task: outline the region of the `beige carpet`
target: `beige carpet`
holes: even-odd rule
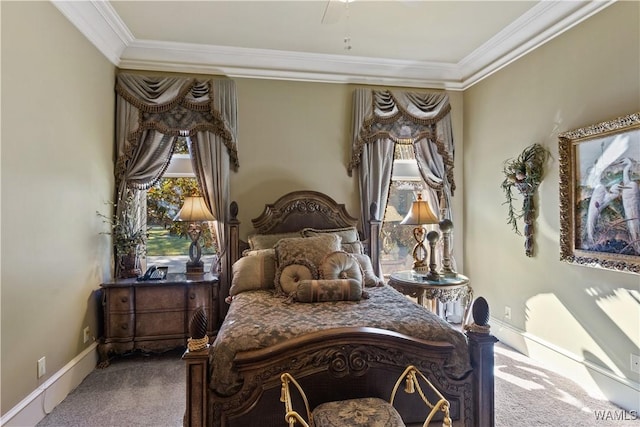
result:
[[[115,359],[107,369],[96,369],[58,406],[37,426],[93,427],[112,426],[181,426],[184,409],[185,383],[185,370],[179,350],[155,356],[134,355]],[[618,419],[632,416],[606,401],[591,396],[574,382],[548,369],[503,345],[497,344],[495,357],[496,387],[495,411],[497,427],[528,427],[532,426],[567,427],[604,427],[608,426],[623,427],[631,426],[640,427],[640,420]],[[598,420],[596,413],[607,418]]]

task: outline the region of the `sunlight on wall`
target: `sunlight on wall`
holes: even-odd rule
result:
[[[614,295],[602,295],[597,288],[588,288],[586,291],[588,295],[593,296],[598,306],[623,333],[628,337],[631,342],[635,343],[636,347],[640,347],[640,316],[620,316],[619,313],[632,312],[631,309],[639,304],[640,298],[640,291],[636,290],[620,289],[613,290]]]
[[[580,323],[558,299],[554,294],[538,294],[529,299],[526,305],[527,317],[525,329],[527,332],[550,342],[581,343],[580,348],[567,348],[568,352],[573,353],[568,355],[579,361],[583,361],[583,353],[588,352],[598,358],[603,365],[621,377],[625,376],[617,367],[607,354],[584,328]],[[531,358],[535,356],[530,354]]]

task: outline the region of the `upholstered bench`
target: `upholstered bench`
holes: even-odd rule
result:
[[[290,427],[294,427],[298,423],[304,427],[404,427],[405,425],[400,415],[394,407],[393,403],[401,381],[406,380],[405,392],[412,393],[417,390],[420,397],[431,410],[422,426],[428,426],[436,412],[444,412],[444,417],[442,423],[443,427],[450,427],[449,403],[424,375],[413,366],[408,366],[396,382],[389,401],[374,397],[367,397],[322,403],[311,412],[307,398],[299,383],[288,373],[281,374],[282,390],[281,400],[285,407],[285,420]],[[291,382],[296,387],[301,396],[305,406],[308,422],[292,407],[290,388]],[[434,391],[439,400],[433,404],[427,399],[420,385],[419,378]]]
[[[324,403],[315,408],[312,412],[311,417],[314,427],[343,427],[347,426],[356,427],[404,427],[405,425],[400,415],[394,407],[388,402],[379,398],[362,398],[338,401]]]

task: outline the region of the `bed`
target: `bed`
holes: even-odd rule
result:
[[[493,426],[494,419],[493,346],[497,340],[487,332],[462,332],[385,284],[374,267],[378,260],[380,221],[370,221],[371,239],[363,242],[357,230],[358,221],[329,196],[315,191],[296,191],[285,195],[266,207],[254,220],[248,243],[240,240],[236,204],[231,207],[232,218],[229,222],[229,262],[234,266],[228,279],[228,311],[215,339],[209,348],[199,351],[187,351],[184,356],[187,369],[187,395],[184,422],[185,426],[280,426],[284,424],[284,411],[280,398],[280,375],[285,371],[295,376],[305,390],[311,407],[329,401],[361,397],[377,397],[388,399],[395,380],[408,365],[416,365],[449,401],[451,416],[455,426]],[[421,425],[428,411],[419,399],[405,395],[393,402],[407,425]]]

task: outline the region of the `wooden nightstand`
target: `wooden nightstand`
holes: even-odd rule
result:
[[[416,298],[418,303],[424,306],[435,313],[438,313],[438,303],[444,303],[453,302],[459,300],[463,302],[463,309],[462,325],[464,326],[473,297],[473,291],[466,276],[459,274],[456,277],[450,278],[441,277],[439,281],[427,280],[425,274],[416,273],[410,270],[391,273],[389,283],[393,287],[405,295]]]
[[[176,273],[168,275],[165,280],[155,281],[136,281],[136,279],[124,279],[102,284],[102,302],[104,314],[104,334],[98,346],[100,358],[99,367],[108,367],[110,353],[121,354],[136,350],[149,351],[164,351],[179,347],[185,347],[189,336],[189,322],[194,311],[201,306],[205,308],[208,321],[207,334],[212,342],[218,330],[218,277],[209,273],[194,277]]]

